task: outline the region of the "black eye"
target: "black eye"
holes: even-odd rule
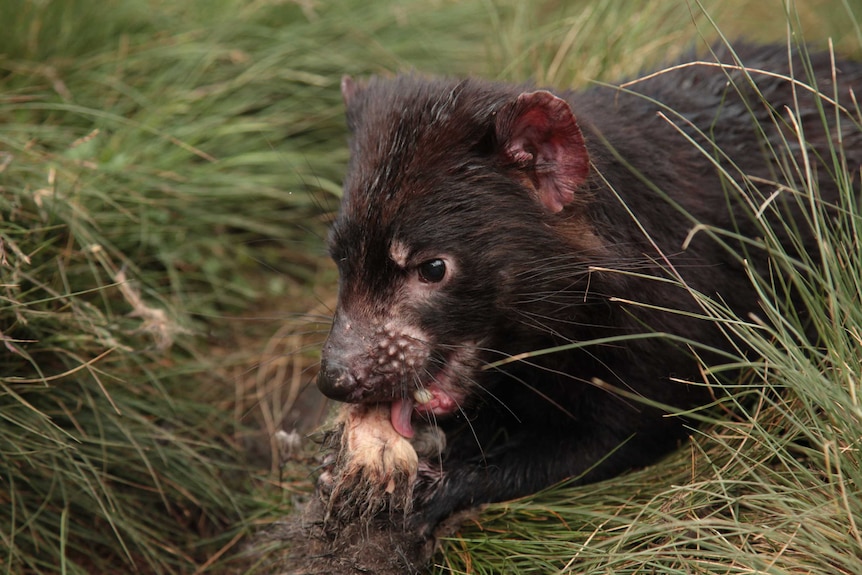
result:
[[[422,263],[417,267],[420,280],[425,283],[438,283],[444,279],[446,272],[446,265],[443,259],[433,259]]]

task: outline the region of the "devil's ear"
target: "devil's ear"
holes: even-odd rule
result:
[[[342,77],[340,86],[343,100],[345,106],[349,106],[350,102],[359,90],[359,85],[350,75],[344,75]]]
[[[542,204],[553,213],[560,211],[575,199],[576,190],[585,183],[589,172],[589,157],[582,134],[570,107],[566,101],[546,91],[536,91],[521,94],[515,101],[505,106],[497,113],[495,126],[498,150],[503,155],[504,161],[522,172],[528,179]]]
[[[362,113],[361,110],[361,94],[365,89],[367,84],[363,81],[358,81],[347,75],[342,76],[340,87],[345,108],[345,113],[347,126],[349,133],[355,133],[359,124]]]

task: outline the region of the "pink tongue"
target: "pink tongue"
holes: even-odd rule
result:
[[[391,423],[394,429],[401,435],[408,439],[413,437],[414,433],[411,421],[414,405],[413,399],[408,398],[402,398],[393,401],[391,405]]]

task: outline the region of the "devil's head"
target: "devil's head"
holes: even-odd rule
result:
[[[329,397],[346,402],[391,403],[392,424],[401,435],[412,436],[411,415],[444,416],[463,408],[483,383],[481,365],[517,351],[525,331],[548,328],[541,316],[542,302],[554,304],[554,292],[571,291],[575,283],[586,280],[573,269],[572,254],[595,254],[601,247],[587,220],[589,159],[581,131],[567,102],[545,91],[528,91],[471,80],[461,82],[402,76],[391,80],[373,79],[361,87],[348,78],[341,82],[351,134],[351,157],[341,211],[331,230],[330,251],[340,273],[339,300],[331,331],[323,350],[318,386]],[[577,234],[561,234],[560,229],[579,229]]]

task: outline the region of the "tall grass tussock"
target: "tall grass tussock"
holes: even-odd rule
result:
[[[289,510],[293,493],[309,486],[309,467],[284,468],[282,477],[249,456],[248,427],[277,431],[288,408],[277,376],[256,389],[245,384],[276,361],[289,363],[301,384],[309,384],[315,352],[302,346],[323,336],[308,319],[289,315],[327,307],[335,280],[321,253],[327,218],[336,206],[347,152],[338,83],[344,72],[357,76],[407,69],[577,86],[591,80],[618,81],[721,35],[828,48],[827,35],[843,54],[862,55],[859,1],[775,2],[596,1],[531,4],[514,0],[409,2],[180,1],[0,0],[0,469],[0,568],[7,573],[243,573],[246,564],[233,560],[244,536]],[[847,171],[838,140],[832,156],[791,163],[775,178],[775,191],[805,207],[822,249],[811,257],[780,251],[774,230],[765,224],[757,246],[773,252],[774,274],[751,279],[763,293],[760,314],[739,318],[703,294],[702,309],[750,350],[729,362],[745,376],[729,382],[721,366],[704,366],[704,382],[734,391],[698,416],[704,422],[689,444],[657,465],[595,486],[557,487],[525,499],[490,506],[441,546],[435,573],[860,573],[862,561],[862,407],[862,271],[858,174]],[[825,93],[820,113],[859,133],[862,114],[855,99]],[[814,175],[826,170],[842,185],[842,203],[834,213],[820,206]],[[300,336],[297,353],[256,364],[286,323]],[[771,213],[773,198],[752,198],[752,213]],[[804,146],[806,135],[789,129],[787,147]],[[780,116],[792,129],[792,109]]]

